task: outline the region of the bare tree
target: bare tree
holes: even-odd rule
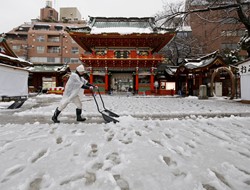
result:
[[[161,53],[165,55],[170,61],[173,65],[178,65],[186,58],[193,58],[204,54],[201,47],[202,46],[197,39],[193,37],[191,33],[192,33],[191,28],[188,24],[185,23],[185,19],[183,19],[183,15],[178,15],[169,20],[163,19],[165,15],[172,15],[183,10],[183,3],[169,3],[171,4],[167,4],[164,6],[164,10],[163,12],[159,12],[156,16],[156,21],[157,19],[159,25],[161,26],[163,25],[172,29],[176,29],[177,33],[176,37],[166,46],[161,50]]]
[[[183,62],[184,59],[189,58],[194,58],[204,55],[201,46],[196,38],[191,37],[193,36],[185,35],[188,33],[183,33],[179,32],[175,38],[166,46],[161,50],[161,53],[165,55],[171,61],[173,65],[178,65]]]
[[[169,25],[170,23],[176,27],[185,25],[185,22],[188,22],[189,16],[192,14],[196,14],[196,16],[202,17],[200,13],[213,12],[224,11],[225,13],[224,19],[219,20],[210,20],[204,17],[204,21],[209,22],[216,22],[221,25],[225,19],[233,19],[242,25],[246,28],[246,33],[241,39],[239,43],[242,50],[246,50],[248,54],[248,57],[250,57],[250,12],[249,8],[250,4],[250,0],[193,0],[186,0],[185,10],[183,7],[179,6],[168,5],[168,7],[167,11],[158,14],[156,19],[161,25]],[[194,8],[187,5],[191,4],[195,5],[195,3],[203,6],[196,6],[199,8]],[[215,38],[210,40],[216,40]],[[165,11],[166,9],[167,7],[165,7]],[[182,19],[175,19],[180,18]]]

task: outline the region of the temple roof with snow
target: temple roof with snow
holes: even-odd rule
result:
[[[87,51],[91,52],[93,48],[104,47],[124,47],[128,48],[135,47],[140,47],[151,48],[153,52],[157,52],[167,44],[175,35],[174,29],[169,29],[157,27],[155,23],[155,19],[152,17],[145,17],[141,18],[135,17],[131,17],[127,18],[123,17],[90,17],[87,25],[79,28],[73,27],[67,27],[66,30],[77,43],[83,48]]]
[[[86,27],[81,28],[81,31],[84,32],[92,34],[111,33],[127,34],[138,33],[142,34],[143,33],[149,34],[150,33],[165,33],[170,31],[164,28],[160,28],[155,25],[155,19],[152,17],[142,17],[144,18],[132,17],[128,18],[122,17],[90,17],[88,24]]]
[[[177,72],[192,71],[197,71],[199,72],[203,70],[207,70],[208,68],[213,66],[218,67],[219,65],[224,66],[225,66],[225,63],[222,58],[219,54],[218,51],[216,51],[196,59],[185,59],[182,64],[181,64],[177,70]]]

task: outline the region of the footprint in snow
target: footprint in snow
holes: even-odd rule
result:
[[[110,154],[106,157],[106,160],[110,160],[116,165],[120,164],[121,162],[119,155],[117,152],[114,152]]]
[[[85,185],[89,185],[93,184],[96,180],[96,174],[91,172],[86,172],[85,174],[81,174],[75,175],[63,180],[60,184],[62,186],[67,185],[71,183],[72,183],[85,179]]]
[[[107,136],[107,140],[108,142],[112,141],[113,137],[114,137],[114,133],[109,133]]]
[[[41,159],[43,158],[41,157],[44,157],[48,151],[46,148],[45,150],[41,150],[38,152],[34,154],[33,158],[31,157],[30,159],[32,164],[33,163],[34,163]]]
[[[164,133],[165,136],[169,139],[170,139],[174,136],[173,135],[168,133]]]
[[[104,164],[100,162],[96,162],[98,163],[94,163],[91,168],[95,171],[96,171],[102,168]]]
[[[90,157],[96,157],[98,154],[98,148],[97,144],[91,144],[91,150],[88,155]]]
[[[189,147],[193,149],[197,148],[196,147],[196,146],[195,142],[191,141],[183,143],[185,144]]]
[[[135,131],[135,134],[138,136],[142,136],[141,132],[139,131]]]
[[[56,144],[61,144],[63,141],[62,137],[58,137],[56,140]]]
[[[90,185],[94,183],[96,180],[96,174],[95,173],[87,172],[84,176],[86,180],[85,183],[86,185]]]
[[[164,147],[162,143],[160,142],[162,141],[155,140],[151,140],[149,141],[153,143],[161,146]]]
[[[203,188],[206,190],[218,190],[216,188],[208,184],[202,184]]]
[[[41,177],[37,177],[39,178],[36,178],[32,181],[30,182],[28,190],[40,190],[41,188],[41,184],[43,180],[43,178]]]
[[[25,166],[21,165],[16,165],[10,168],[6,169],[3,175],[5,176],[3,180],[0,182],[3,183],[9,180],[14,176],[22,172],[25,168]]]
[[[176,166],[177,164],[177,163],[171,159],[171,158],[167,156],[163,156],[163,158],[162,158],[165,163],[169,166],[173,166],[171,165]]]
[[[122,190],[129,190],[129,183],[127,181],[120,177],[122,176],[119,175],[113,175],[114,178],[117,184],[120,188]]]
[[[118,140],[124,144],[129,144],[133,142],[133,139],[131,138],[126,138],[128,139]]]

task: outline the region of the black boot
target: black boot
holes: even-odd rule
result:
[[[52,118],[52,119],[54,122],[55,123],[60,123],[60,122],[57,117],[58,117],[58,115],[62,112],[57,109],[59,108],[56,108],[56,109]]]
[[[76,111],[77,121],[85,121],[86,119],[87,118],[83,118],[81,117],[82,109],[78,109],[77,107]]]

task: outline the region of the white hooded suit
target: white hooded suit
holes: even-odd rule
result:
[[[62,110],[71,102],[73,102],[76,106],[77,107],[76,111],[77,121],[83,122],[87,119],[81,117],[82,109],[82,104],[80,98],[83,94],[83,89],[88,89],[99,88],[90,84],[89,84],[87,80],[82,77],[85,71],[85,69],[83,65],[79,65],[76,69],[76,73],[71,73],[70,77],[69,78],[65,87],[63,97],[60,103],[60,106],[57,108],[56,109],[52,117],[52,119],[54,122],[55,123],[60,123],[60,120],[59,122],[58,117]]]
[[[64,90],[63,97],[61,101],[60,105],[58,108],[59,111],[61,111],[71,102],[73,102],[76,106],[78,109],[82,109],[82,104],[80,100],[80,93],[84,93],[83,92],[82,86],[87,84],[88,82],[87,80],[75,73],[71,73],[71,74],[67,82]]]

